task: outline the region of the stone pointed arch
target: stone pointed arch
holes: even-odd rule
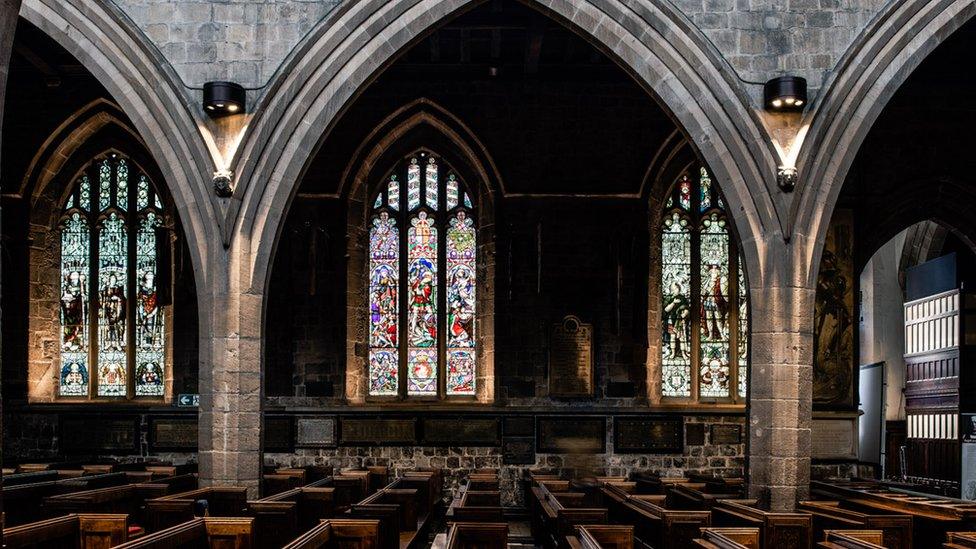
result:
[[[445,20],[479,3],[475,0],[366,0],[344,3],[312,31],[284,65],[256,108],[256,113],[236,157],[239,165],[237,199],[233,202],[225,220],[225,229],[239,233],[224,237],[245,239],[252,251],[249,283],[252,291],[262,292],[267,282],[267,264],[304,165],[309,161],[321,137],[329,132],[349,103],[401,52]],[[771,141],[730,69],[697,28],[669,2],[658,0],[637,3],[619,0],[523,0],[527,4],[557,18],[610,56],[669,111],[725,188],[738,226],[742,228],[748,261],[759,264],[757,241],[785,231],[776,212],[785,210],[775,192],[775,153]]]
[[[504,184],[492,157],[481,141],[464,122],[445,108],[426,98],[421,98],[408,103],[385,118],[360,144],[344,171],[340,184],[340,194],[347,199],[347,309],[346,324],[347,328],[345,386],[346,401],[356,404],[365,403],[367,396],[367,363],[360,336],[368,330],[364,324],[368,309],[364,282],[367,253],[365,244],[368,227],[370,184],[377,184],[377,177],[403,158],[404,149],[414,153],[418,147],[428,148],[443,158],[469,186],[468,190],[476,194],[478,251],[476,320],[477,328],[476,400],[484,405],[493,402],[495,393],[494,338],[494,295],[496,236],[494,205],[496,194],[503,192]],[[423,129],[431,130],[419,135]]]
[[[216,200],[210,191],[210,176],[216,169],[198,128],[200,124],[188,105],[188,98],[177,84],[178,79],[169,65],[144,35],[113,3],[95,0],[25,0],[21,7],[21,17],[35,25],[77,58],[106,88],[141,136],[153,136],[143,140],[161,170],[163,180],[158,183],[167,187],[189,240],[189,247],[199,288],[205,289],[211,277],[206,266],[219,242],[211,243],[212,227],[220,222]]]
[[[806,116],[809,129],[799,154],[797,196],[790,213],[793,232],[811,241],[804,263],[809,266],[806,273],[806,282],[812,284],[816,278],[820,255],[832,213],[851,166],[867,135],[887,104],[916,68],[949,36],[976,15],[976,4],[970,0],[907,0],[900,2],[891,2],[860,35],[840,64],[839,69],[825,85],[825,91]]]

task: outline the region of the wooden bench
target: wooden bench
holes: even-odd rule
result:
[[[712,549],[760,549],[760,530],[757,528],[721,528],[711,527],[701,529],[701,538],[694,540],[697,547]]]
[[[591,525],[585,526],[577,526],[577,535],[567,537],[568,546],[574,549],[634,549],[634,531],[631,526]]]
[[[446,549],[506,549],[508,545],[508,525],[504,523],[476,523],[454,522],[448,528],[445,545]]]
[[[58,480],[53,480],[2,487],[2,496],[6,518],[5,526],[14,526],[38,521],[47,517],[42,507],[45,498],[52,496],[98,488],[124,485],[127,481],[126,475],[122,473],[101,474]]]
[[[967,549],[976,548],[976,532],[948,532],[946,541],[943,545],[944,548],[949,549]]]
[[[381,540],[379,532],[379,522],[374,520],[336,519],[328,519],[317,525],[283,547],[287,549],[382,549]]]
[[[606,508],[587,507],[588,502],[585,494],[577,492],[558,492],[564,488],[568,489],[568,481],[551,481],[543,480],[530,490],[531,516],[530,516],[533,535],[547,548],[567,547],[566,537],[575,534],[575,527],[579,525],[598,524],[606,524],[608,520],[608,512]]]
[[[139,539],[118,545],[115,549],[170,549],[176,547],[203,547],[213,549],[250,549],[254,546],[253,537],[253,518],[206,517],[193,519],[145,536]]]
[[[758,527],[760,531],[761,548],[766,549],[810,549],[813,531],[812,516],[806,513],[769,512],[758,508],[755,500],[718,500],[712,508],[712,523],[717,526],[746,527]]]
[[[321,520],[333,517],[337,515],[336,509],[335,488],[326,486],[310,486],[290,490],[273,495],[254,502],[248,502],[249,508],[253,508],[254,504],[263,503],[293,502],[295,504],[298,529],[307,530],[317,525]]]
[[[323,519],[331,518],[335,508],[333,499],[334,489],[323,487],[311,487],[307,488],[298,488],[259,500],[247,502],[248,516],[254,517],[255,545],[259,548],[277,549],[296,537],[302,532],[314,527]]]
[[[470,491],[500,491],[499,485],[500,485],[497,473],[483,473],[479,474],[473,473],[468,475],[466,487]]]
[[[804,501],[799,503],[799,510],[810,513],[813,517],[814,537],[820,540],[826,530],[853,529],[879,530],[883,532],[883,545],[891,549],[912,549],[912,520],[910,516],[896,513],[886,514],[873,514],[842,508],[840,501]]]
[[[146,500],[146,524],[148,532],[157,532],[175,525],[192,520],[195,516],[194,513],[197,500],[207,501],[207,514],[211,517],[243,517],[247,515],[246,493],[247,489],[243,487],[209,487],[164,496],[152,499]]]
[[[391,548],[405,548],[418,546],[422,543],[421,534],[427,524],[427,515],[421,515],[420,510],[424,503],[419,496],[416,489],[384,488],[351,506],[349,513],[352,518],[373,519],[380,521],[381,546]]]
[[[826,530],[824,541],[818,542],[817,547],[821,549],[884,549],[887,547],[883,543],[883,533],[878,530]]]
[[[5,548],[16,549],[20,548],[105,549],[127,542],[128,533],[127,514],[71,514],[51,519],[3,529],[3,542]]]
[[[679,510],[710,510],[718,500],[727,499],[741,499],[744,494],[741,488],[732,485],[712,484],[692,482],[670,484],[666,486],[667,508]]]
[[[678,484],[685,484],[691,482],[687,477],[663,477],[658,474],[652,473],[637,473],[632,476],[632,481],[635,486],[635,493],[640,494],[649,494],[666,495],[668,487]]]
[[[675,510],[666,508],[667,498],[663,495],[630,494],[626,491],[627,483],[608,483],[601,486],[602,500],[608,509],[611,524],[633,525],[636,538],[646,546],[665,549],[681,549],[695,547],[695,539],[699,537],[700,528],[711,526],[711,512],[696,510]]]
[[[501,504],[500,491],[474,491],[462,488],[461,492],[447,511],[446,516],[447,520],[468,523],[491,523],[505,522],[504,510]]]

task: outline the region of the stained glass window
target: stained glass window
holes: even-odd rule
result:
[[[703,167],[694,177],[687,175],[681,177],[667,199],[661,228],[662,248],[661,269],[662,314],[661,331],[662,397],[695,401],[735,400],[745,396],[746,374],[748,362],[747,297],[743,270],[718,186]]]
[[[472,204],[463,184],[447,166],[429,153],[423,152],[406,160],[379,190],[370,219],[369,246],[369,324],[370,328],[369,391],[370,396],[428,397],[475,395],[476,231]],[[407,192],[401,193],[398,182],[401,175],[407,179]],[[400,280],[404,281],[404,292],[398,292]]]
[[[162,203],[146,176],[134,170],[132,164],[113,153],[95,162],[80,177],[67,201],[61,223],[61,301],[60,305],[61,347],[58,394],[63,397],[82,397],[125,398],[134,396],[163,397],[166,362],[165,319],[159,296],[160,265],[157,257],[159,230],[163,225]]]

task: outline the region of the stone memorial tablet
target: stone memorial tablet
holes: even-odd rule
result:
[[[705,444],[705,424],[697,423],[690,423],[685,425],[685,443],[690,446],[700,446]]]
[[[335,431],[336,417],[298,417],[296,421],[296,447],[306,447],[310,448],[323,447],[332,447],[336,446],[336,436]]]
[[[104,451],[137,452],[139,438],[137,433],[138,427],[137,419],[133,418],[125,419],[116,419],[97,417],[74,417],[61,419],[61,440],[62,448],[68,452],[99,452]]]
[[[683,418],[623,417],[615,417],[614,424],[614,450],[618,453],[680,453],[683,449]]]
[[[503,434],[507,437],[534,437],[535,431],[535,421],[534,417],[528,416],[517,416],[513,417],[504,417]]]
[[[606,452],[606,419],[602,417],[539,417],[537,421],[537,452],[544,453],[593,454]]]
[[[423,445],[472,446],[496,446],[500,444],[498,432],[498,420],[494,418],[425,418],[422,423],[423,435]]]
[[[266,416],[264,420],[264,450],[267,452],[280,452],[282,453],[294,451],[294,442],[292,418],[284,416]]]
[[[371,446],[402,445],[411,445],[416,444],[416,420],[412,418],[408,419],[350,418],[340,418],[340,441],[342,445],[367,445]]]
[[[579,318],[571,315],[565,317],[561,322],[554,325],[551,332],[549,356],[549,395],[557,397],[591,397],[593,393],[593,325],[582,323]]]
[[[152,418],[150,424],[150,444],[153,451],[196,451],[198,446],[198,418],[192,418]]]
[[[811,430],[811,457],[815,459],[856,459],[858,454],[857,449],[857,441],[858,431],[855,419],[814,419]]]
[[[535,463],[535,449],[534,438],[528,437],[507,437],[502,440],[502,462],[506,465],[531,465]]]
[[[737,424],[712,424],[710,428],[710,434],[711,444],[733,445],[742,443],[742,426]]]

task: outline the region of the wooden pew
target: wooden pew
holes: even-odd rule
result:
[[[467,490],[462,490],[460,496],[454,501],[446,514],[447,520],[469,523],[492,523],[505,522],[504,511],[501,505],[500,491],[487,491],[483,492]]]
[[[83,549],[105,549],[127,542],[127,516],[123,514],[71,514],[51,519],[3,529],[3,547],[11,549],[27,548],[38,549],[55,548],[66,549],[72,548]]]
[[[701,538],[695,540],[695,546],[710,549],[760,549],[760,530],[757,528],[721,528],[712,527],[701,529]]]
[[[912,549],[912,520],[910,516],[901,514],[872,514],[843,508],[840,502],[834,501],[804,501],[799,503],[799,510],[810,513],[813,517],[814,535],[816,539],[822,538],[826,530],[853,529],[879,530],[883,532],[883,545],[891,549]]]
[[[40,471],[10,474],[2,476],[2,486],[5,487],[21,485],[47,481],[54,481],[63,478],[57,471],[53,470]]]
[[[388,548],[407,547],[413,547],[420,543],[419,529],[418,524],[419,517],[418,513],[421,502],[416,490],[382,489],[350,507],[350,516],[355,518],[374,519],[380,522],[381,545]]]
[[[74,513],[95,513],[128,515],[130,519],[130,535],[137,535],[143,533],[145,522],[145,500],[167,495],[167,486],[160,484],[130,484],[121,486],[97,489],[52,496],[45,499],[43,505],[45,514],[50,517],[56,517]]]
[[[645,546],[667,549],[681,549],[695,547],[695,540],[699,535],[700,529],[711,526],[711,512],[696,510],[675,510],[666,508],[667,498],[663,495],[648,495],[630,494],[616,482],[602,485],[603,502],[608,509],[610,521],[615,524],[633,525],[636,538]]]
[[[283,547],[286,549],[382,549],[378,520],[329,519],[323,521]]]
[[[248,516],[254,517],[255,545],[259,548],[277,549],[296,537],[301,533],[314,527],[323,519],[331,518],[335,511],[334,498],[334,488],[314,486],[294,489],[267,497],[260,500],[247,502]],[[312,484],[323,484],[329,479],[324,479]]]
[[[976,532],[947,532],[947,541],[943,544],[943,548],[948,549],[969,549],[976,548]]]
[[[43,501],[47,497],[98,488],[125,485],[127,480],[125,473],[112,473],[101,475],[94,475],[58,480],[56,480],[2,487],[2,496],[6,518],[5,526],[14,526],[38,521],[46,517],[42,508]]]
[[[632,527],[628,526],[592,525],[577,526],[577,535],[567,537],[568,546],[573,549],[634,549],[634,532]]]
[[[765,549],[809,549],[811,545],[813,531],[812,516],[806,513],[769,512],[758,508],[755,500],[718,500],[712,508],[713,523],[717,526],[746,527],[758,527],[760,531],[761,547]]]
[[[499,491],[499,481],[497,473],[487,474],[484,473],[478,474],[473,473],[468,475],[467,484],[467,490],[472,491]]]
[[[887,547],[883,544],[883,533],[878,530],[826,530],[824,541],[818,542],[817,547],[821,549],[884,549]]]
[[[667,508],[679,510],[710,510],[719,499],[741,499],[744,494],[742,488],[736,485],[726,485],[715,483],[711,484],[695,482],[670,484],[666,486]]]
[[[634,493],[641,494],[648,494],[665,495],[669,487],[678,484],[685,484],[691,482],[687,477],[663,477],[655,473],[642,472],[632,475],[632,481],[635,486]]]
[[[207,512],[209,517],[243,517],[247,515],[246,494],[246,487],[208,487],[164,496],[152,499],[146,500],[146,524],[148,532],[156,532],[193,519],[195,506],[198,500],[203,500],[207,502]]]
[[[332,486],[335,487],[336,504],[339,511],[343,511],[349,508],[349,506],[361,500],[369,495],[368,471],[346,471],[332,477]]]
[[[293,502],[295,504],[298,528],[303,531],[310,529],[315,526],[322,520],[336,516],[335,487],[311,486],[309,487],[297,488],[270,496],[254,502],[248,502],[248,506],[252,507],[255,503]]]
[[[264,474],[262,477],[262,487],[261,494],[266,497],[300,487],[305,484],[304,479],[304,471],[301,476],[293,474],[283,474],[279,473],[271,474]]]
[[[531,488],[531,523],[534,535],[546,548],[567,547],[567,536],[574,534],[576,525],[607,524],[608,512],[606,508],[587,507],[586,495],[578,492],[560,492],[559,489],[568,489],[568,481],[551,481],[543,480],[538,482],[538,486]]]
[[[508,525],[504,523],[476,523],[454,522],[448,528],[445,545],[446,549],[506,549],[508,544]]]
[[[119,545],[114,549],[170,549],[176,547],[201,547],[213,549],[250,549],[254,546],[253,537],[253,518],[207,517],[193,519],[129,542]]]

